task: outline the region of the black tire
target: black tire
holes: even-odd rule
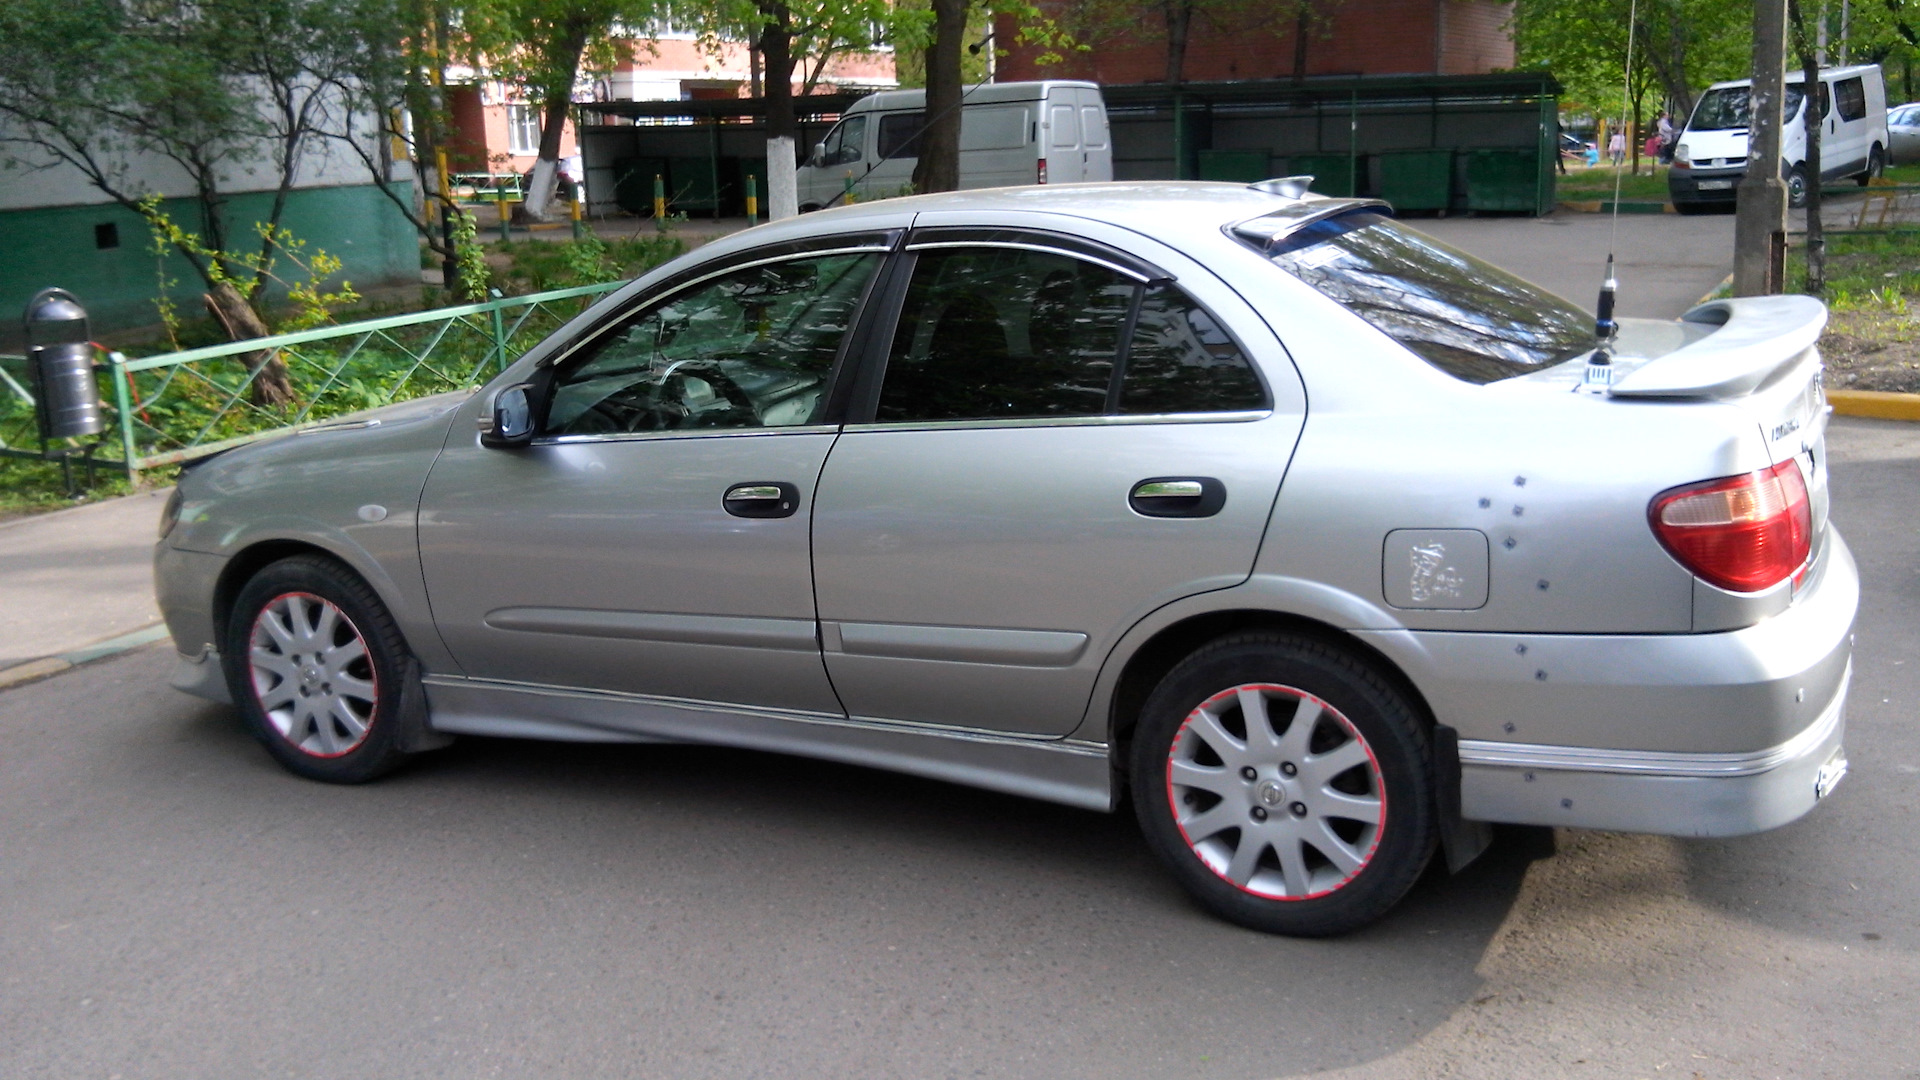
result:
[[[305,778],[334,783],[362,783],[391,771],[411,755],[403,749],[401,709],[417,679],[417,668],[392,618],[370,587],[342,564],[319,555],[302,555],[277,561],[258,572],[238,593],[224,634],[223,661],[230,693],[251,732],[286,769]],[[271,670],[265,661],[279,659],[287,671]],[[260,645],[262,666],[256,666],[254,645]],[[324,704],[340,710],[315,715]],[[365,647],[356,655],[354,642]]]
[[[1804,208],[1807,204],[1809,185],[1808,174],[1803,166],[1793,166],[1786,179],[1789,206],[1796,209]]]
[[[1858,185],[1864,187],[1869,186],[1873,180],[1883,175],[1885,168],[1885,153],[1881,146],[1874,144],[1870,150],[1866,170],[1856,177]]]
[[[1377,920],[1398,902],[1421,874],[1437,844],[1429,732],[1405,697],[1364,661],[1312,638],[1260,631],[1223,637],[1188,656],[1163,679],[1144,704],[1132,746],[1130,770],[1135,811],[1150,847],[1200,905],[1230,922],[1265,932],[1316,938],[1346,933]],[[1266,715],[1265,740],[1250,723],[1243,690]]]

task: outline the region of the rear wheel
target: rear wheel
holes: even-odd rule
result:
[[[1196,901],[1223,918],[1257,930],[1301,936],[1341,934],[1372,922],[1396,904],[1422,871],[1435,845],[1429,739],[1406,698],[1362,660],[1316,640],[1262,632],[1224,638],[1192,654],[1165,677],[1144,705],[1133,746],[1131,773],[1136,814],[1152,848]]]
[[[1885,154],[1882,148],[1877,144],[1872,147],[1870,151],[1866,170],[1856,178],[1860,186],[1867,186],[1875,179],[1883,175],[1885,168]]]
[[[389,613],[365,583],[340,564],[320,556],[298,556],[270,564],[242,587],[227,626],[224,657],[229,688],[252,733],[285,768],[311,779],[340,783],[363,783],[393,769],[408,757],[400,742],[400,709],[410,680],[417,678],[410,655]]]

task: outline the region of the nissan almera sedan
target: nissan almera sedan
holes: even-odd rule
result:
[[[1829,515],[1817,301],[1789,297],[1711,302],[1674,321],[1625,321],[1597,358],[1595,318],[1570,303],[1397,223],[1378,201],[1322,198],[1283,181],[1035,187],[891,200],[791,219],[719,240],[628,285],[573,320],[476,393],[424,400],[221,454],[182,476],[155,556],[160,603],[181,653],[176,687],[234,704],[263,745],[291,771],[320,781],[363,782],[459,734],[748,747],[855,763],[1104,811],[1130,803],[1153,850],[1200,905],[1243,926],[1303,936],[1343,933],[1388,912],[1436,854],[1464,866],[1499,821],[1716,837],[1773,828],[1803,815],[1838,782],[1858,575]]]

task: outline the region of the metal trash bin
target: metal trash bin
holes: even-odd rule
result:
[[[1539,207],[1539,154],[1533,149],[1479,149],[1466,152],[1466,181],[1468,210],[1540,213],[1545,211]]]
[[[1379,154],[1380,176],[1379,196],[1392,204],[1396,211],[1445,211],[1451,207],[1453,154],[1451,149],[1389,151]]]
[[[39,292],[29,301],[24,314],[24,330],[42,440],[52,440],[98,435],[104,426],[94,373],[94,353],[87,314],[74,296],[64,290],[51,288]]]
[[[1288,173],[1298,175],[1311,175],[1314,179],[1309,189],[1315,193],[1335,197],[1352,197],[1355,193],[1355,172],[1356,158],[1345,153],[1335,154],[1298,154],[1290,156]]]
[[[1252,183],[1273,178],[1269,152],[1265,150],[1199,150],[1198,155],[1198,180]]]

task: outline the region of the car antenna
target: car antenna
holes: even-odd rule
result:
[[[1610,238],[1605,271],[1597,302],[1595,325],[1596,348],[1590,356],[1578,389],[1589,393],[1600,394],[1608,393],[1616,375],[1611,362],[1610,348],[1618,332],[1618,324],[1614,317],[1617,287],[1614,267],[1620,204],[1622,177],[1616,165],[1614,196],[1611,211]],[[1630,0],[1629,34],[1623,81],[1623,104],[1631,99],[1631,75],[1635,34],[1632,29],[1637,25],[1637,0]]]

